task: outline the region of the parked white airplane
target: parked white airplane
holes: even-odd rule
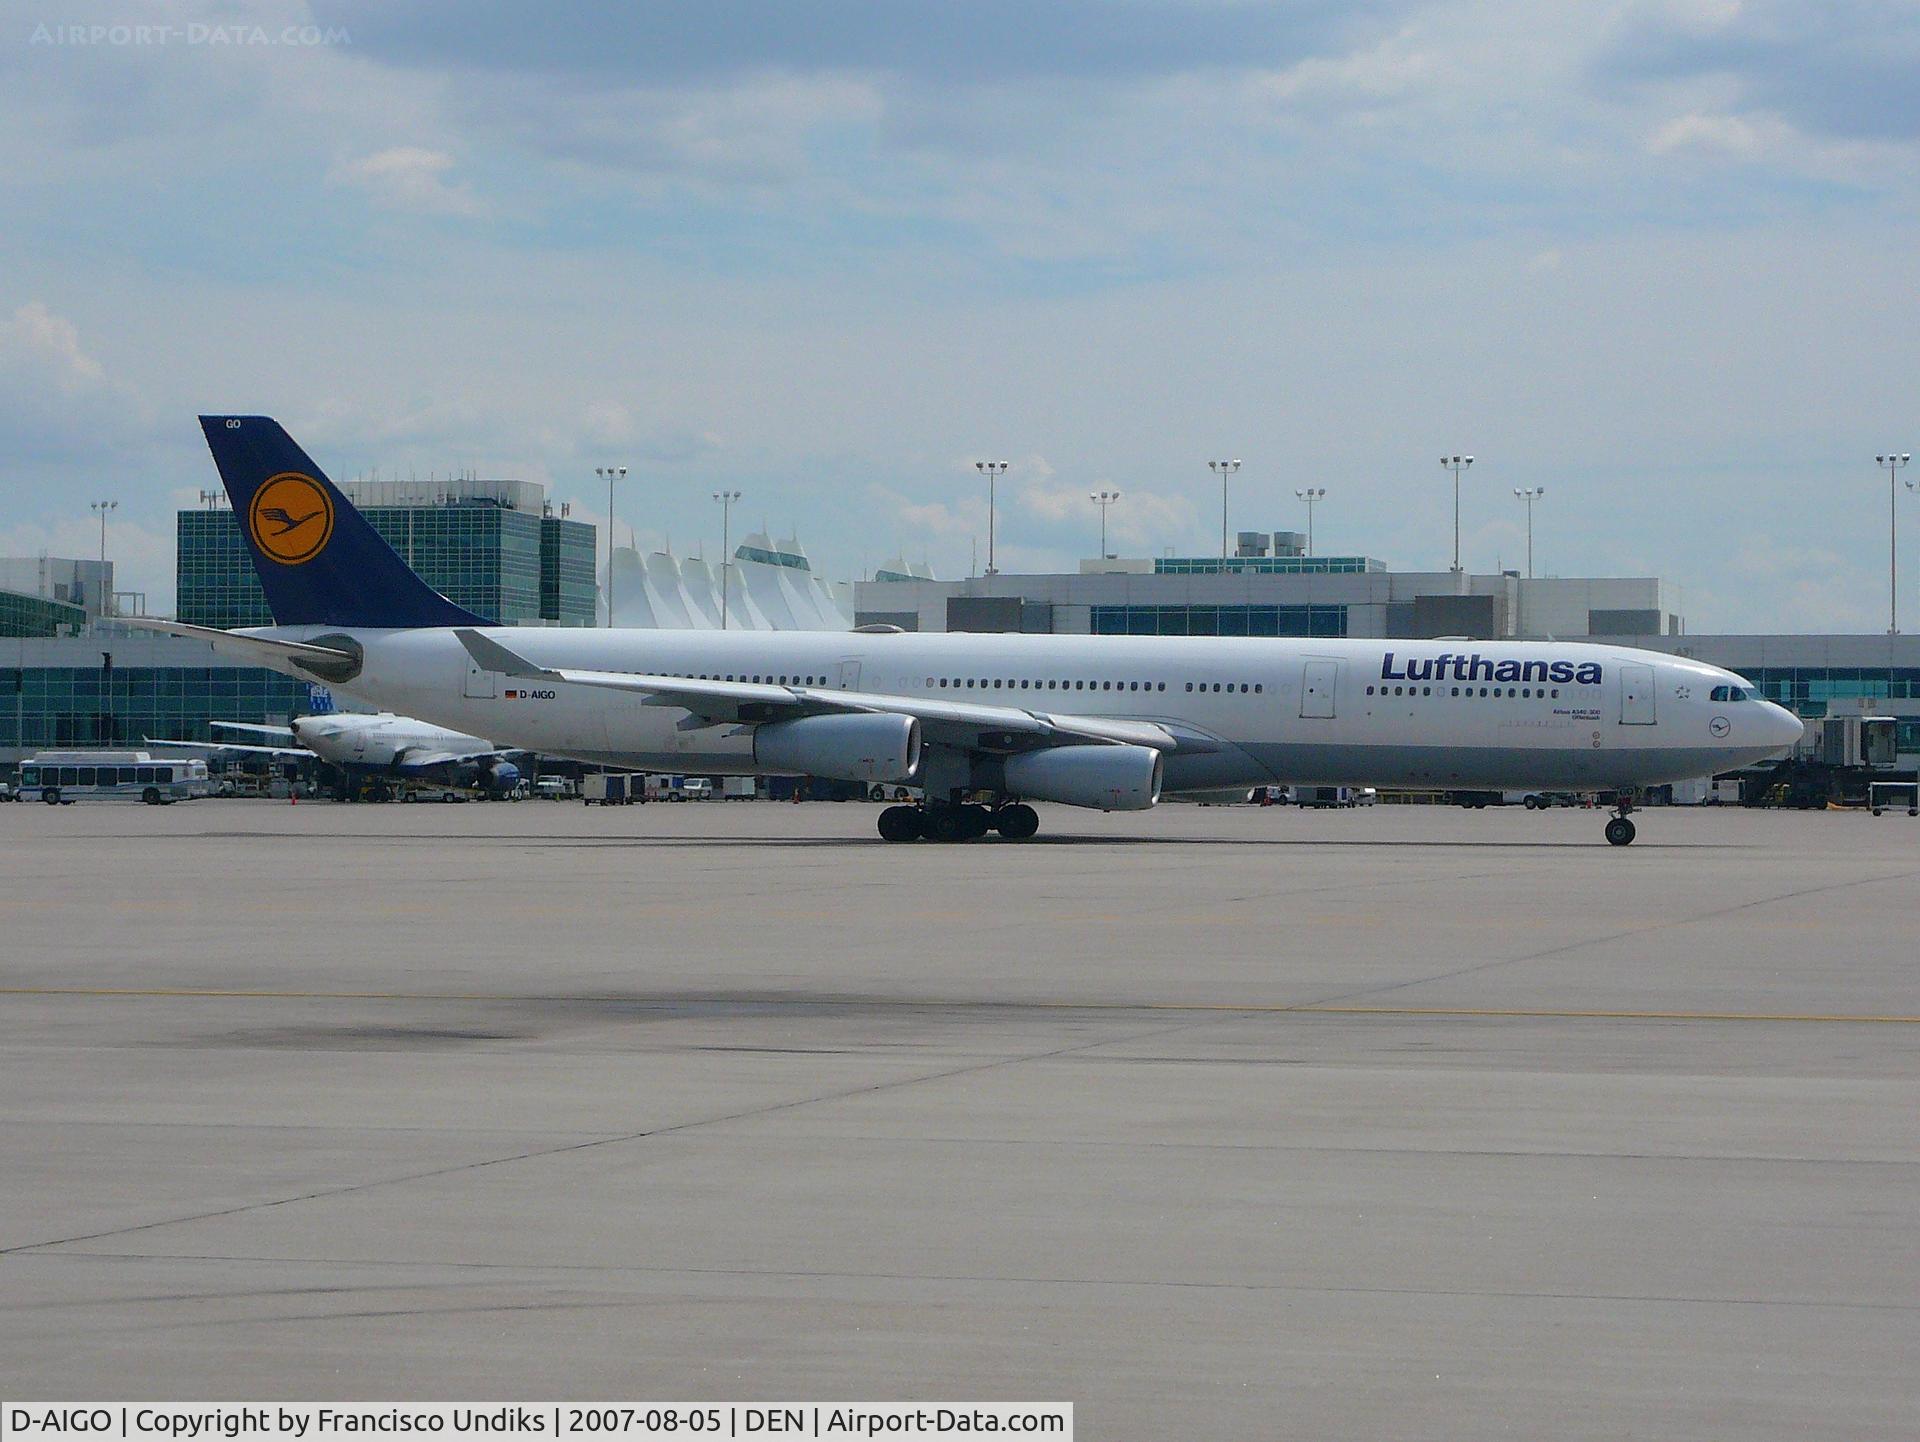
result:
[[[249,734],[287,738],[288,745],[191,742],[145,737],[149,744],[197,750],[259,754],[290,760],[316,757],[343,770],[350,778],[366,782],[371,799],[389,800],[388,780],[426,780],[502,794],[512,791],[522,775],[508,754],[485,739],[389,712],[375,713],[335,712],[292,717],[287,727],[214,720],[211,726]]]
[[[1145,809],[1164,794],[1282,783],[1616,791],[1607,840],[1627,845],[1638,788],[1738,767],[1779,753],[1801,737],[1802,723],[1731,673],[1687,659],[1613,646],[1547,643],[855,633],[496,628],[445,599],[414,575],[276,422],[264,417],[216,416],[201,421],[276,617],[276,626],[235,632],[153,623],[287,673],[344,684],[395,709],[551,754],[630,768],[734,774],[801,774],[922,787],[925,806],[887,808],[878,823],[887,840],[1032,836],[1039,825],[1031,800],[1109,809]]]

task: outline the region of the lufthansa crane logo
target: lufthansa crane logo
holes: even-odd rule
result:
[[[283,472],[270,477],[254,494],[248,512],[249,533],[255,546],[266,556],[283,565],[300,565],[312,559],[326,547],[334,527],[334,506],[323,485],[314,478],[299,472]]]

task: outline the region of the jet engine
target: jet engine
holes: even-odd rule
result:
[[[754,760],[759,767],[772,771],[785,771],[831,779],[894,784],[911,781],[922,755],[919,720],[899,714],[865,713],[812,716],[760,725],[753,734]]]
[[[1160,751],[1136,745],[1074,745],[1010,756],[1003,765],[1007,792],[1018,797],[1107,810],[1148,810],[1160,800],[1164,767]]]
[[[522,777],[519,768],[505,759],[494,758],[461,763],[448,773],[453,784],[470,789],[482,790],[492,793],[504,794],[512,791]]]

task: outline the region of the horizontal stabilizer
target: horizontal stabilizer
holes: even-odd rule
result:
[[[293,642],[170,621],[145,618],[120,618],[120,624],[208,643],[219,653],[291,674],[295,672],[332,681],[348,681],[359,672],[360,656],[346,650],[300,642]]]

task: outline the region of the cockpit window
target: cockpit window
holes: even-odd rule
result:
[[[1717,702],[1736,702],[1752,700],[1752,692],[1738,686],[1724,685],[1711,688],[1710,700]]]

